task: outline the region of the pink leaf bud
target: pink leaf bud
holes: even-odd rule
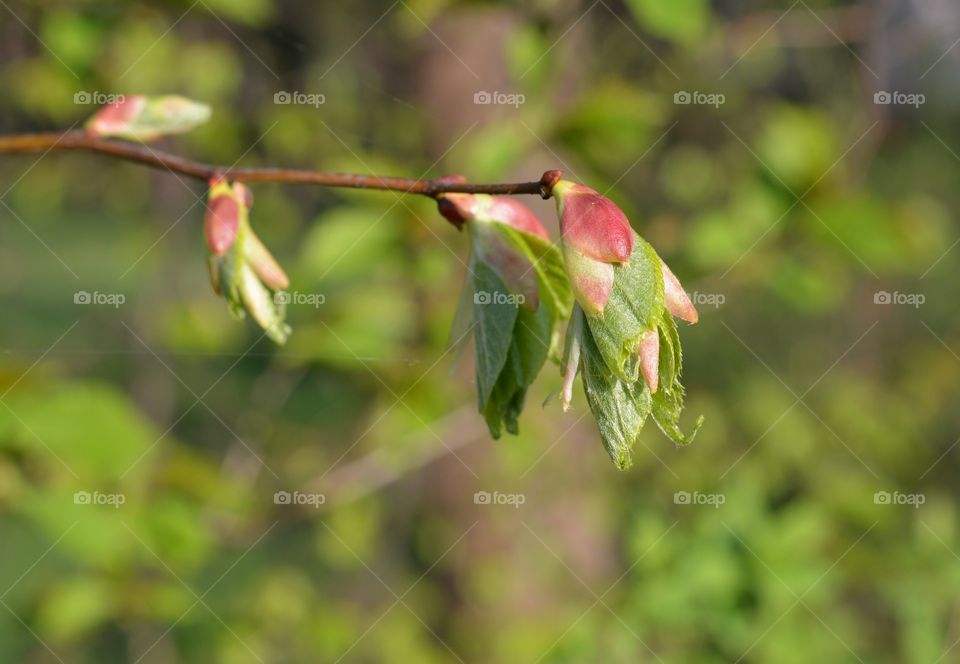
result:
[[[105,137],[117,137],[137,141],[149,141],[167,135],[188,132],[209,119],[211,111],[209,107],[204,104],[175,95],[156,97],[148,97],[141,95],[131,95],[122,97],[102,108],[86,123],[86,129],[91,135]]]
[[[659,332],[655,329],[645,331],[637,344],[636,353],[640,361],[640,367],[646,383],[651,393],[655,393],[658,389],[659,347]]]
[[[99,109],[86,125],[87,132],[96,136],[109,136],[123,133],[143,111],[147,104],[147,98],[142,95],[131,95],[121,97],[117,100]]]
[[[549,240],[545,227],[531,210],[513,198],[484,194],[446,193],[439,200],[441,214],[459,227],[469,220],[473,249],[479,259],[494,268],[511,291],[524,296],[524,304],[535,311],[539,304],[537,273],[527,255],[493,225],[502,224],[518,231],[536,236],[544,240]]]
[[[244,244],[244,251],[247,262],[266,285],[273,290],[283,290],[289,287],[289,278],[276,260],[259,238],[255,234],[252,229],[248,229]]]
[[[612,201],[589,187],[560,179],[552,188],[552,194],[556,197],[563,243],[589,258],[606,263],[624,263],[628,261],[633,249],[633,231],[625,215]]]
[[[210,181],[207,210],[204,219],[204,230],[207,243],[211,251],[216,255],[223,255],[235,242],[240,218],[242,201],[238,201],[235,191],[223,178],[215,178]]]
[[[446,218],[459,227],[466,221],[492,222],[503,223],[517,230],[537,236],[545,240],[549,240],[549,235],[537,216],[527,207],[513,198],[502,196],[493,196],[485,194],[447,193],[440,200],[440,211]]]
[[[544,240],[549,241],[549,236],[545,228],[537,216],[527,207],[513,198],[500,196],[480,198],[476,217],[482,221],[494,221],[506,224],[517,230],[537,236]]]
[[[592,317],[602,313],[611,295],[614,279],[614,265],[591,259],[564,244],[564,259],[568,276],[573,293],[577,301],[586,313]]]
[[[668,311],[673,315],[692,324],[698,322],[698,314],[692,302],[676,277],[668,267],[661,261],[664,284],[664,293],[665,299],[664,303]]]

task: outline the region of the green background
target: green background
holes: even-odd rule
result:
[[[519,437],[492,442],[476,409],[470,356],[456,369],[445,344],[465,271],[466,241],[421,198],[276,184],[254,185],[253,225],[291,275],[293,290],[323,303],[290,306],[291,341],[277,349],[248,321],[237,323],[209,288],[201,229],[204,188],[199,182],[88,154],[0,155],[0,662],[662,662],[947,662],[960,660],[960,540],[956,499],[960,331],[956,313],[958,152],[956,80],[960,18],[949,5],[683,0],[484,2],[270,2],[263,0],[4,2],[0,8],[0,132],[9,133],[79,127],[105,94],[178,93],[206,102],[215,110],[208,125],[159,146],[212,163],[287,166],[417,177],[461,173],[478,182],[529,180],[551,167],[609,194],[668,262],[699,306],[700,324],[683,327],[688,426],[700,412],[707,420],[694,445],[678,450],[650,425],[635,446],[635,468],[617,473],[602,447],[579,388],[570,413],[543,401],[560,383],[551,365],[531,390]],[[275,504],[276,491],[323,494],[321,506]],[[77,491],[121,496],[122,506],[77,504]],[[925,95],[921,105],[874,103],[883,91]],[[79,291],[124,296],[123,305],[74,303]],[[280,91],[324,96],[322,105],[274,103]],[[481,92],[521,95],[515,105],[474,103]],[[526,197],[555,235],[553,204]],[[696,92],[724,103],[675,103],[675,94]],[[477,504],[482,490],[513,504]]]

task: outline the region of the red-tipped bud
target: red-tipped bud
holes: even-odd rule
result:
[[[511,291],[524,296],[524,304],[535,311],[539,303],[537,275],[528,256],[497,230],[492,224],[503,224],[522,232],[534,235],[544,240],[550,240],[546,230],[535,214],[522,204],[512,198],[482,194],[448,193],[438,200],[440,212],[458,228],[470,220],[474,250],[480,259],[494,268]]]
[[[483,194],[448,193],[440,199],[440,211],[446,218],[459,227],[464,221],[473,220],[480,222],[493,222],[505,224],[517,230],[535,235],[545,240],[549,240],[549,235],[537,216],[527,207],[513,198]]]
[[[668,311],[674,316],[693,324],[698,322],[698,314],[692,302],[676,277],[668,267],[661,261],[664,283],[665,305]]]
[[[641,337],[636,349],[636,353],[639,359],[641,371],[645,381],[651,393],[655,393],[658,388],[658,384],[659,376],[658,372],[659,364],[659,332],[655,329],[645,331]]]
[[[520,231],[535,235],[549,242],[549,236],[545,228],[537,216],[527,207],[513,198],[498,196],[479,198],[476,215],[480,221],[494,221],[506,224]]]
[[[291,331],[283,321],[284,313],[283,301],[271,296],[271,292],[285,290],[289,285],[289,278],[252,229],[249,222],[249,210],[253,202],[253,195],[243,183],[230,184],[224,175],[211,177],[208,209],[204,221],[205,236],[211,251],[209,258],[211,281],[215,292],[225,296],[235,316],[242,316],[244,308],[275,342],[282,345]]]
[[[588,315],[595,316],[602,313],[612,292],[614,280],[614,269],[613,265],[591,259],[564,245],[564,259],[572,291],[579,304]]]
[[[87,132],[96,136],[109,136],[123,133],[127,129],[146,107],[147,103],[147,97],[140,95],[128,95],[121,98],[99,109],[86,125]]]
[[[606,263],[624,263],[628,261],[633,249],[633,231],[625,215],[612,201],[589,187],[560,179],[551,189],[557,201],[563,243],[589,258]]]
[[[209,191],[209,200],[204,220],[204,229],[206,240],[211,251],[216,255],[222,255],[235,243],[241,211],[240,207],[242,203],[238,201],[235,190],[230,188],[226,181],[221,178],[216,178],[211,181],[211,187]]]

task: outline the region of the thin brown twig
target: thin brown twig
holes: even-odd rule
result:
[[[547,171],[539,181],[493,184],[470,184],[457,177],[430,179],[416,179],[281,168],[238,168],[217,166],[196,161],[166,152],[152,149],[140,144],[94,136],[83,130],[72,130],[64,132],[58,132],[0,135],[0,152],[9,154],[69,150],[87,151],[111,157],[135,162],[205,181],[221,176],[233,181],[256,182],[272,182],[395,191],[418,194],[434,197],[443,193],[480,193],[506,195],[535,194],[549,199],[552,186],[559,176],[557,171]]]

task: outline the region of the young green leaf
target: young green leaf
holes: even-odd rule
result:
[[[531,269],[536,272],[540,289],[540,297],[551,308],[558,319],[564,319],[570,315],[573,299],[560,251],[556,246],[538,236],[520,231],[502,224],[497,226],[496,230],[512,240],[514,244],[524,252],[532,264]]]
[[[474,308],[478,399],[480,410],[485,410],[488,400],[507,359],[512,340],[512,335],[519,308],[513,303],[510,293],[497,273],[486,264],[478,261],[471,261],[470,269],[473,273],[474,283]]]
[[[597,422],[603,444],[614,463],[621,471],[632,465],[631,449],[651,410],[651,395],[643,381],[628,382],[619,378],[607,365],[588,326],[583,326],[582,360],[581,371],[588,404]],[[574,316],[584,316],[580,308],[576,306]]]
[[[541,306],[534,312],[525,307],[519,306],[507,359],[498,377],[485,408],[481,410],[494,438],[500,436],[500,422],[504,423],[508,432],[515,434],[518,432],[517,418],[522,410],[527,389],[537,376],[547,358],[554,322],[552,312],[545,306]]]
[[[684,406],[683,402],[685,391],[679,380],[681,368],[682,356],[677,326],[669,312],[664,311],[658,326],[661,341],[659,370],[660,387],[652,396],[652,415],[661,431],[679,445],[685,445],[691,443],[703,423],[703,415],[698,417],[690,434],[684,434],[679,425],[679,419]]]
[[[573,297],[569,284],[560,251],[556,246],[535,235],[516,230],[503,224],[497,224],[496,230],[507,238],[526,255],[537,278],[540,302],[550,310],[552,323],[549,345],[549,356],[559,362],[561,338],[559,327],[561,321],[569,317],[573,301]]]
[[[249,264],[243,264],[241,271],[241,282],[240,294],[244,306],[251,316],[273,341],[282,346],[288,338],[292,328],[284,322],[285,312],[285,305],[283,299],[274,297],[272,292],[262,282]]]

